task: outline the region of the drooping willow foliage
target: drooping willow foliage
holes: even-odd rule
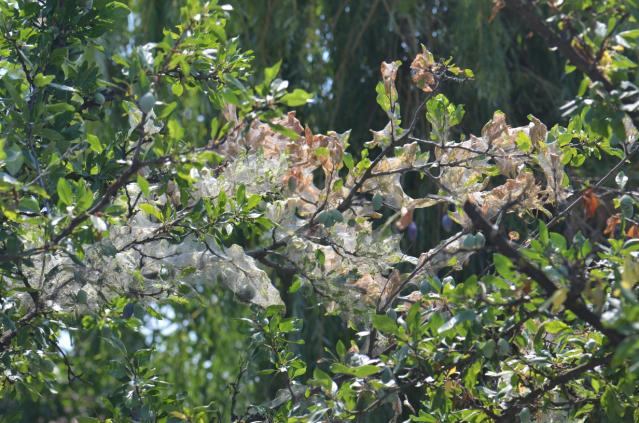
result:
[[[6,2],[1,7],[0,119],[0,361],[2,369],[0,410],[8,421],[75,419],[82,421],[601,421],[636,421],[637,414],[639,234],[633,169],[637,132],[636,42],[639,8],[630,2],[549,2],[543,6],[524,1],[422,3],[381,1],[340,5],[327,2],[271,2],[231,6],[199,1],[167,2],[162,10],[110,1],[51,1]],[[526,106],[552,109],[567,88],[534,77],[541,71],[549,80],[561,63],[581,84],[564,108],[566,124],[548,126],[531,113],[526,124],[510,124],[507,116]],[[479,131],[459,129],[470,109],[472,121],[514,94],[525,98],[490,113]],[[513,48],[545,49],[548,43],[563,56],[545,52],[532,64],[512,62]],[[507,34],[528,26],[536,40],[509,43]],[[257,72],[270,49],[279,49],[286,59]],[[139,21],[172,21],[163,31],[150,27],[136,34]],[[529,76],[545,84],[543,94],[532,100]],[[465,107],[450,100],[477,86]],[[273,24],[300,36],[269,35]],[[514,75],[499,83],[494,79],[510,65]],[[245,29],[239,39],[229,36],[243,18]],[[317,93],[316,98],[285,80],[284,76]],[[377,51],[394,54],[371,63]],[[457,40],[440,58],[446,40]],[[476,28],[474,41],[461,28]],[[290,16],[307,16],[308,26]],[[475,63],[474,71],[454,64]],[[431,222],[423,210],[436,209]]]

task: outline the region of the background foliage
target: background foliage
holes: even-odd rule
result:
[[[365,2],[272,0],[231,2],[231,6],[194,1],[22,1],[2,3],[0,185],[2,338],[0,419],[11,421],[181,421],[407,421],[565,421],[636,421],[638,355],[636,281],[635,163],[633,159],[637,107],[636,67],[638,6],[632,1],[448,1],[376,0]],[[84,245],[102,245],[105,229],[132,217],[141,196],[125,187],[131,182],[164,198],[164,204],[141,209],[169,228],[165,236],[178,244],[193,232],[226,248],[238,243],[257,260],[272,225],[264,216],[270,193],[234,192],[228,200],[198,194],[192,170],[208,166],[221,173],[233,154],[223,151],[234,135],[233,119],[272,121],[292,107],[313,133],[351,130],[348,142],[353,164],[363,170],[378,151],[365,143],[395,115],[378,96],[395,103],[392,92],[378,89],[380,62],[404,61],[395,78],[397,104],[412,135],[436,144],[438,128],[457,141],[479,133],[498,108],[513,126],[527,125],[532,114],[552,128],[567,174],[566,198],[546,205],[551,214],[499,215],[500,233],[493,233],[480,216],[459,226],[452,223],[453,212],[461,213],[465,197],[411,213],[415,235],[400,225],[403,251],[416,257],[438,246],[463,226],[463,237],[480,228],[487,245],[457,272],[446,268],[406,285],[390,307],[368,307],[346,314],[331,309],[331,299],[286,265],[266,267],[287,310],[249,305],[243,287],[211,279],[189,284],[187,268],[176,285],[127,285],[127,291],[51,291],[56,272],[45,274],[40,253],[62,254],[66,263],[90,263]],[[440,97],[432,96],[417,120],[409,120],[426,98],[413,84],[410,63],[424,43],[437,59],[452,57],[459,66],[474,70],[474,79],[441,77]],[[411,169],[398,180],[413,199],[442,192],[436,180]],[[535,152],[532,141],[518,138],[519,153]],[[296,136],[285,124],[271,129],[284,136]],[[464,103],[463,121],[455,122],[456,104]],[[508,175],[492,175],[491,188],[504,182]],[[382,209],[385,219],[402,210]],[[321,172],[315,172],[315,183],[326,183]],[[545,172],[533,158],[537,178]],[[411,292],[420,292],[419,301],[406,299]],[[401,134],[386,135],[392,145]],[[335,225],[323,215],[323,226]]]

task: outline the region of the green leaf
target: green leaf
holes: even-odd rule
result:
[[[180,96],[183,94],[184,90],[183,85],[179,82],[175,82],[177,83],[172,84],[171,89],[173,94],[179,97]]]
[[[261,196],[257,194],[254,194],[250,196],[246,202],[245,206],[244,204],[243,210],[247,212],[253,209],[258,205],[259,205],[262,200]]]
[[[532,142],[530,138],[527,134],[522,131],[521,131],[517,133],[516,144],[518,148],[518,149],[526,153],[531,151],[532,147]]]
[[[264,71],[264,84],[268,87],[275,78],[279,73],[281,67],[282,61],[282,60],[277,61],[273,66],[269,67],[267,67]]]
[[[601,405],[605,412],[610,422],[617,421],[621,421],[621,417],[623,416],[623,409],[615,392],[613,387],[607,387],[600,399]]]
[[[165,119],[175,110],[177,106],[177,102],[171,102],[166,105],[159,114],[158,117],[160,119]]]
[[[361,378],[373,375],[378,373],[381,372],[382,368],[378,366],[372,365],[363,365],[356,368],[355,369],[354,375]]]
[[[74,199],[73,196],[73,192],[70,184],[63,178],[59,178],[57,184],[57,192],[60,200],[63,204],[67,205],[71,205]]]
[[[65,85],[54,83],[50,83],[49,86],[56,89],[67,92],[78,92],[76,91],[78,90],[73,87]]]
[[[313,378],[315,382],[327,391],[331,392],[333,385],[333,381],[328,374],[323,371],[318,367],[315,367],[313,374]]]
[[[320,267],[323,267],[325,263],[325,255],[322,250],[318,248],[318,249],[315,250],[315,257]]]
[[[372,322],[374,327],[378,330],[383,333],[398,334],[399,332],[399,327],[396,321],[387,315],[383,314],[377,314],[372,316]]]
[[[317,222],[322,224],[326,227],[332,227],[335,223],[344,221],[342,213],[335,209],[330,210],[324,211],[318,214],[316,218]]]
[[[144,203],[139,205],[139,208],[148,214],[153,216],[157,218],[158,220],[163,221],[163,217],[162,213],[156,206],[149,203]]]
[[[236,199],[235,197],[236,202],[240,204],[244,203],[244,202],[246,198],[246,188],[244,184],[239,184],[239,185],[236,190]]]
[[[627,195],[623,195],[619,201],[619,206],[622,214],[624,218],[629,219],[633,217],[634,211],[634,200],[630,196],[626,194]]]
[[[331,371],[334,373],[351,375],[357,377],[362,378],[376,374],[381,372],[382,368],[378,366],[374,365],[364,365],[356,367],[350,367],[345,365],[341,363],[335,363],[331,365]]]
[[[309,102],[312,97],[312,95],[301,89],[295,89],[295,90],[285,95],[280,100],[285,104],[290,107],[296,107],[304,105]]]
[[[177,119],[173,118],[171,118],[168,123],[167,126],[170,138],[175,140],[179,140],[183,138],[185,133],[185,132],[184,128],[180,124]]]
[[[299,276],[295,275],[293,278],[293,281],[291,285],[288,290],[289,293],[296,293],[301,287],[303,283],[303,281]]]
[[[354,166],[354,161],[352,155],[349,153],[344,153],[343,158],[343,162],[347,169],[351,170]]]
[[[463,379],[464,385],[466,388],[473,389],[478,382],[477,377],[480,373],[482,368],[482,362],[480,359],[476,359],[473,363],[468,369]]]
[[[378,193],[376,193],[373,197],[372,199],[373,209],[376,211],[380,210],[382,208],[383,202],[383,197]]]
[[[621,32],[618,35],[624,38],[632,39],[636,39],[639,38],[639,29],[632,29],[634,30],[629,30]]]
[[[14,176],[19,172],[24,162],[24,157],[20,148],[16,145],[13,145],[6,150],[5,165],[9,173]]]
[[[300,325],[300,321],[298,319],[290,318],[288,319],[282,320],[278,326],[279,331],[283,333],[289,333],[299,329]]]
[[[511,348],[507,340],[503,338],[500,338],[497,343],[498,350],[498,354],[501,356],[505,356],[509,354],[511,350]]]
[[[388,112],[391,107],[390,99],[386,93],[385,88],[383,82],[379,81],[376,86],[376,91],[377,95],[376,100],[378,104],[382,109],[383,111]]]
[[[150,197],[150,187],[149,183],[142,175],[138,174],[137,177],[136,181],[142,192],[146,197]]]
[[[65,112],[73,112],[75,111],[75,107],[68,103],[61,102],[57,103],[48,104],[44,107],[48,113],[55,114]]]
[[[568,288],[562,287],[555,290],[550,299],[550,301],[552,304],[551,311],[554,313],[558,313],[566,300],[568,296]]]
[[[493,339],[489,339],[489,340],[485,342],[481,349],[483,354],[486,358],[492,358],[494,354],[496,347],[496,343]]]
[[[37,127],[33,129],[33,135],[38,136],[42,138],[47,139],[58,142],[66,140],[60,133],[50,128],[45,128]]]
[[[139,100],[139,105],[140,109],[143,113],[147,114],[151,111],[155,104],[156,100],[154,96],[151,92],[146,92]]]
[[[188,416],[181,412],[174,410],[172,411],[170,411],[169,414],[170,416],[182,421],[190,421],[190,419]]]
[[[548,333],[552,334],[556,334],[562,332],[562,331],[570,329],[568,325],[561,321],[557,320],[553,320],[544,324],[544,328]]]
[[[543,221],[539,221],[539,240],[543,245],[547,245],[549,242],[549,232],[547,227]]]
[[[465,309],[460,311],[440,327],[438,328],[437,332],[441,334],[442,333],[452,329],[458,324],[462,322],[468,321],[472,321],[476,319],[476,315],[474,311]]]
[[[291,376],[293,378],[299,377],[304,375],[306,373],[307,369],[306,365],[302,367],[300,367],[294,370]]]
[[[330,153],[329,149],[326,147],[317,147],[314,151],[315,156],[321,159],[321,158],[325,158],[329,157]]]
[[[54,80],[55,76],[53,75],[46,75],[46,76],[41,73],[38,73],[34,78],[34,83],[39,89],[48,85]]]
[[[296,140],[300,138],[300,136],[298,133],[291,129],[281,125],[272,123],[269,123],[269,126],[275,131],[293,140]]]
[[[89,143],[91,150],[95,151],[97,153],[101,153],[104,149],[99,139],[96,135],[91,134],[87,134],[87,142]]]
[[[511,280],[516,279],[516,274],[513,270],[513,265],[509,258],[496,252],[493,256],[493,261],[495,268],[500,275],[507,280]]]

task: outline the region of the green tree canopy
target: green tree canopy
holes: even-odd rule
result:
[[[639,358],[639,224],[636,218],[637,58],[639,6],[633,1],[396,1],[347,2],[275,0],[226,4],[199,1],[19,0],[0,4],[0,421],[161,422],[246,422],[403,421],[428,422],[637,421]]]

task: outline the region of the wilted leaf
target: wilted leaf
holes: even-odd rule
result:
[[[636,224],[632,224],[628,229],[626,233],[626,236],[630,238],[639,238],[639,226]]]
[[[436,71],[438,64],[436,63],[432,54],[423,44],[422,46],[422,53],[417,54],[411,64],[411,77],[414,84],[419,88],[426,93],[432,93],[438,84],[437,78],[434,72]]]
[[[606,222],[606,226],[603,232],[604,235],[610,237],[614,237],[615,232],[616,228],[621,222],[621,218],[620,214],[617,213],[609,217]]]
[[[584,202],[584,206],[586,217],[591,218],[596,214],[596,211],[600,204],[599,198],[596,194],[592,188],[587,188],[582,194],[582,198]]]
[[[392,63],[383,62],[381,63],[380,70],[382,77],[384,88],[386,95],[390,100],[391,104],[395,102],[397,97],[397,94],[395,86],[395,82],[398,70],[401,62],[390,62]]]
[[[404,231],[413,220],[413,209],[406,209],[408,208],[402,206],[400,219],[396,222],[396,226],[398,230],[403,231]]]

